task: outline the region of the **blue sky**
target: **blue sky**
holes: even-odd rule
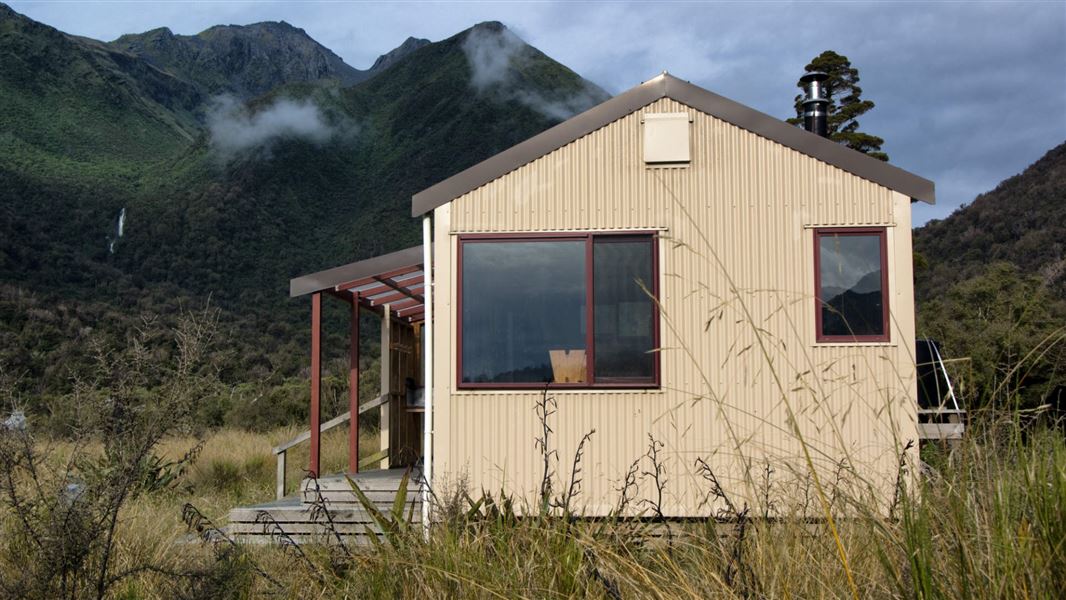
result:
[[[937,182],[938,206],[916,205],[915,224],[942,217],[1023,168],[1066,139],[1066,2],[902,2],[889,4],[866,2],[657,2],[599,2],[577,3],[533,2],[228,2],[59,1],[11,2],[13,9],[66,32],[109,41],[123,34],[165,26],[180,34],[192,34],[216,24],[243,24],[281,19],[301,28],[356,68],[367,68],[375,58],[411,36],[440,40],[483,20],[501,20],[524,40],[615,94],[665,71],[780,118],[790,117],[794,84],[805,63],[827,48],[848,56],[860,72],[864,95],[878,105],[860,120],[861,129],[883,137],[893,163]]]

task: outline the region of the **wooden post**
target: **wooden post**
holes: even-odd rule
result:
[[[393,449],[390,444],[390,415],[392,402],[391,393],[391,373],[392,369],[391,360],[391,309],[389,304],[385,304],[382,311],[380,363],[380,392],[387,397],[380,409],[380,449],[384,450],[388,449],[390,455]],[[381,468],[389,468],[390,464],[388,456],[382,460]]]
[[[360,307],[357,295],[353,295],[351,309],[349,364],[349,408],[350,412],[349,435],[349,473],[358,473],[359,457],[359,328]]]
[[[309,467],[310,477],[319,477],[320,439],[320,426],[321,362],[321,293],[317,292],[312,295],[311,363],[310,430],[310,462]]]
[[[282,451],[276,455],[277,462],[276,485],[276,497],[279,501],[284,497],[286,484],[286,457],[287,451]]]

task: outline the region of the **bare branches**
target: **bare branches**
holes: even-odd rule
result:
[[[572,464],[570,482],[567,493],[554,505],[562,510],[564,516],[569,516],[571,513],[571,503],[580,492],[581,484],[580,473],[581,475],[581,463],[583,459],[585,446],[597,430],[593,429],[583,436],[576,449],[574,458]]]
[[[542,435],[534,440],[535,447],[540,450],[542,459],[543,467],[540,489],[540,511],[542,515],[546,515],[551,507],[552,482],[554,475],[551,464],[553,458],[557,460],[558,456],[557,451],[550,448],[550,439],[553,431],[549,423],[549,418],[556,413],[557,405],[554,397],[549,395],[547,385],[542,392],[541,396],[534,408],[536,414],[541,424]]]
[[[218,527],[196,507],[190,503],[185,503],[182,510],[182,520],[190,531],[194,531],[204,543],[209,543],[215,551],[216,558],[221,559],[229,557],[231,553],[242,551],[241,547],[222,530]],[[281,584],[252,561],[246,561],[258,575],[278,588],[282,588]]]
[[[147,562],[117,574],[112,572],[115,560],[120,516],[129,499],[171,485],[196,457],[202,446],[197,445],[176,462],[164,462],[153,454],[162,438],[185,424],[194,407],[213,381],[200,373],[216,326],[217,312],[207,306],[202,312],[183,314],[177,331],[164,331],[153,317],[144,317],[136,332],[122,343],[106,344],[94,339],[91,345],[96,364],[92,375],[75,380],[73,392],[63,401],[78,407],[77,420],[70,433],[74,436],[66,457],[34,438],[32,423],[0,428],[0,501],[20,525],[20,532],[5,531],[23,540],[23,578],[7,587],[21,595],[70,598],[109,596],[111,588],[132,573],[150,572],[165,575],[171,570]],[[82,452],[89,445],[101,446],[101,452]]]
[[[321,491],[321,487],[317,477],[312,476],[310,479],[311,483],[314,487],[315,497],[310,510],[311,519],[315,522],[320,523],[335,539],[339,548],[348,559],[352,559],[352,555],[347,545],[342,538],[333,519],[333,516]]]
[[[619,502],[615,510],[615,514],[619,516],[624,516],[625,511],[633,501],[633,495],[637,489],[637,477],[639,470],[639,465],[643,457],[639,457],[631,463],[625,474],[621,485],[617,490],[619,493]]]

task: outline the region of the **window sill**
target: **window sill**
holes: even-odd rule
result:
[[[857,347],[898,347],[897,343],[893,341],[869,342],[854,342],[843,341],[839,342],[814,342],[811,346],[815,348]]]
[[[660,387],[564,387],[560,388],[548,388],[549,394],[555,396],[580,395],[663,395],[667,392]],[[520,395],[541,394],[545,388],[458,388],[450,391],[451,397],[462,396],[511,395]]]

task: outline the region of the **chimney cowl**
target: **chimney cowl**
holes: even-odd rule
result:
[[[811,71],[803,75],[800,80],[805,90],[805,97],[802,103],[804,128],[808,131],[823,137],[828,137],[828,126],[827,122],[829,102],[826,83],[829,77],[827,73],[816,71]]]

